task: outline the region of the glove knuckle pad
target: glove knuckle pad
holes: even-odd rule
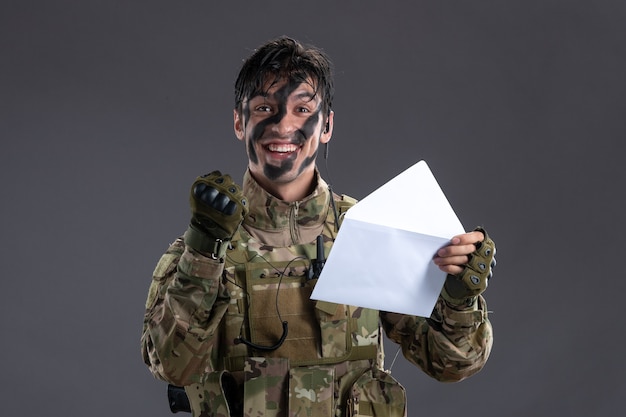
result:
[[[197,187],[195,192],[195,196],[203,202],[208,205],[213,205],[215,200],[219,194],[218,190],[205,184],[200,184],[204,187]]]
[[[213,203],[213,207],[219,211],[223,212],[230,200],[227,196],[221,193],[220,192],[216,198],[215,198]]]
[[[233,201],[229,201],[224,210],[223,209],[224,214],[229,215],[229,216],[234,214],[237,210],[237,203]]]

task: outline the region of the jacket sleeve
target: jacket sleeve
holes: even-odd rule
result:
[[[195,382],[199,382],[205,373],[211,371],[214,365],[212,359],[217,355],[218,343],[218,327],[228,305],[229,298],[220,279],[225,265],[218,260],[206,257],[190,248],[185,246],[183,239],[179,237],[168,249],[158,262],[154,272],[147,299],[141,341],[143,359],[154,376],[180,386],[188,385]]]
[[[492,328],[487,316],[486,304],[482,296],[477,297],[472,306],[459,309],[450,305],[440,296],[430,318],[411,316],[393,313],[381,312],[381,320],[387,336],[400,345],[406,359],[419,367],[430,376],[442,382],[453,382],[462,380],[481,370],[488,358],[493,343]]]

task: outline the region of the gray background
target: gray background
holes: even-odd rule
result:
[[[196,175],[218,168],[240,179],[246,164],[244,149],[232,133],[232,85],[242,60],[260,43],[284,33],[326,49],[336,65],[335,127],[329,163],[335,190],[361,198],[421,158],[427,161],[466,229],[483,223],[498,243],[498,268],[486,294],[495,331],[494,351],[484,370],[461,384],[438,384],[400,358],[392,369],[408,390],[410,415],[517,416],[540,415],[608,416],[620,410],[626,390],[622,307],[625,290],[623,275],[624,224],[621,205],[625,176],[622,152],[626,129],[626,3],[622,1],[508,0],[383,2],[351,1],[286,2],[232,2],[227,6],[208,1],[53,1],[3,0],[0,6],[0,115],[2,202],[0,206],[2,283],[0,307],[0,400],[3,416],[67,415],[72,416],[169,416],[164,383],[153,379],[141,360],[139,346],[144,301],[154,265],[171,240],[184,230],[188,220],[187,192]],[[397,350],[388,345],[388,363]]]

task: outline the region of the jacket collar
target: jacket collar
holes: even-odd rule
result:
[[[256,229],[260,231],[277,232],[289,229],[293,227],[300,228],[318,228],[324,223],[329,210],[330,196],[327,183],[322,178],[316,168],[315,175],[316,186],[313,192],[300,201],[292,202],[286,202],[275,197],[262,188],[253,178],[248,169],[245,173],[243,180],[243,192],[249,202],[249,212],[243,223],[247,229]]]

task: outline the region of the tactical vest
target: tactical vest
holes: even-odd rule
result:
[[[369,394],[368,384],[376,385],[376,393],[383,387],[388,387],[380,396],[384,407],[395,407],[392,413],[385,411],[385,416],[404,416],[404,389],[388,374],[382,371],[383,353],[378,311],[309,299],[318,277],[312,277],[311,269],[318,250],[316,242],[282,248],[265,247],[242,229],[233,237],[232,249],[227,252],[222,282],[231,298],[221,321],[219,348],[211,356],[212,372],[208,373],[204,382],[185,387],[194,415],[211,416],[247,415],[245,410],[265,410],[264,416],[285,416],[295,414],[295,410],[307,410],[305,415],[334,416],[338,401],[352,404],[351,415],[373,415],[374,404],[364,398],[361,402],[358,388],[349,398],[335,398],[337,392],[347,392],[366,376],[361,384]],[[322,234],[324,258],[328,256],[338,230],[333,210],[329,209]],[[336,202],[339,220],[356,201],[345,196],[343,200]],[[396,400],[390,406],[387,396]],[[359,402],[363,408],[358,414]]]

